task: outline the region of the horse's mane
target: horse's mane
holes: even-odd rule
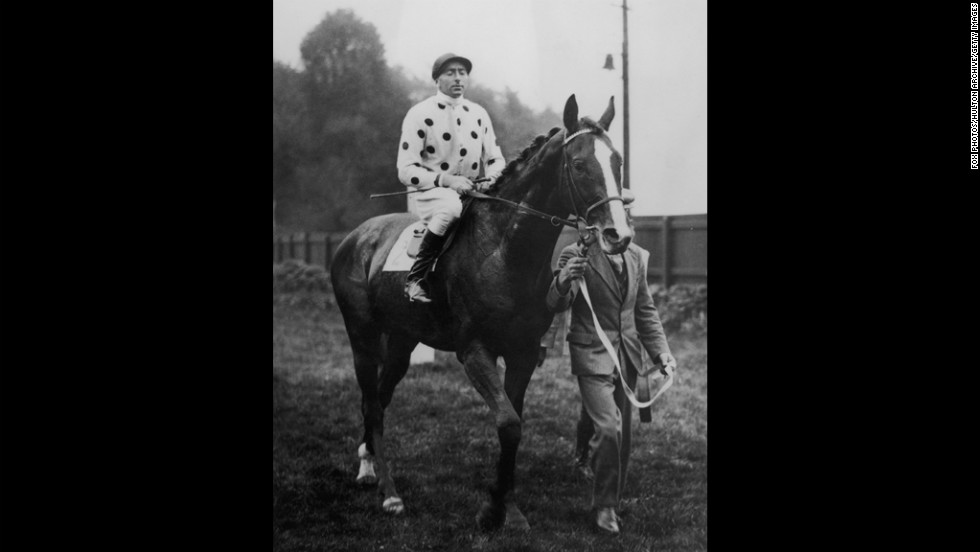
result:
[[[509,182],[513,173],[518,170],[519,166],[522,168],[524,164],[531,157],[551,138],[557,133],[562,130],[561,127],[554,127],[545,135],[539,135],[535,137],[527,147],[523,149],[517,158],[509,162],[503,170],[497,180],[495,187],[498,190]],[[592,130],[603,131],[601,126],[589,117],[583,117],[581,121],[583,127],[587,127]]]
[[[537,135],[526,148],[524,148],[517,158],[509,162],[503,170],[498,178],[495,186],[498,190],[509,182],[513,173],[531,157],[552,137],[562,129],[559,127],[554,127],[549,131],[547,135]]]

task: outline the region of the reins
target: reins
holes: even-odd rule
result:
[[[642,402],[636,398],[635,394],[628,384],[621,368],[617,352],[610,341],[599,321],[590,297],[586,280],[582,278],[579,289],[581,294],[589,308],[597,335],[613,362],[616,374],[620,380],[627,399],[634,405],[642,409],[650,406],[668,389],[674,384],[674,369],[667,365],[654,379],[666,378],[665,382],[650,400]],[[591,244],[590,240],[582,239],[578,255],[585,256]],[[643,371],[637,368],[638,377],[647,377],[652,370]]]
[[[600,340],[612,358],[616,372],[622,383],[623,389],[628,399],[631,403],[639,408],[645,408],[651,405],[668,389],[672,386],[674,379],[674,370],[669,366],[665,366],[666,377],[666,381],[652,398],[648,401],[642,402],[637,399],[633,391],[627,383],[622,371],[616,352],[600,324],[591,301],[585,281],[583,279],[580,291],[588,306],[592,315],[597,334]],[[637,370],[639,377],[646,377],[650,371],[640,373],[640,370]]]
[[[566,189],[575,214],[575,220],[566,219],[540,211],[522,203],[518,203],[498,197],[488,195],[474,190],[468,193],[469,196],[479,199],[488,199],[504,203],[520,211],[548,221],[555,226],[563,225],[578,229],[580,234],[583,238],[586,233],[595,232],[596,226],[587,226],[587,219],[592,210],[606,203],[617,200],[625,203],[621,196],[608,197],[598,201],[586,208],[585,216],[581,215],[578,207],[579,203],[585,203],[574,183],[574,178],[571,172],[570,165],[565,146],[576,137],[585,134],[595,133],[595,128],[584,128],[564,138],[562,144]],[[611,149],[615,150],[608,136],[600,130],[597,136],[605,142]]]
[[[645,408],[650,406],[668,389],[672,386],[674,379],[674,371],[669,366],[665,368],[666,381],[652,398],[648,401],[639,401],[627,382],[619,362],[618,355],[600,324],[589,294],[587,284],[583,278],[580,287],[580,291],[590,310],[598,337],[613,361],[614,366],[621,382],[625,393],[629,401],[639,408]],[[592,210],[604,204],[618,199],[625,204],[625,200],[620,196],[612,196],[598,201],[587,208],[585,217],[588,217]],[[603,140],[610,149],[616,151],[606,133],[600,133],[598,138]],[[587,129],[578,131],[565,139],[563,146],[578,135],[591,131]],[[587,234],[580,229],[581,240],[583,244],[588,244]],[[570,183],[574,182],[566,158],[565,165]],[[646,377],[650,371],[642,372],[637,369],[639,377]],[[573,186],[569,185],[570,195]],[[577,205],[573,198],[572,204]],[[576,206],[576,216],[579,216]],[[575,187],[576,195],[578,195],[578,191]]]
[[[532,208],[522,203],[518,203],[498,197],[492,196],[473,190],[468,193],[469,196],[479,199],[487,199],[502,202],[519,210],[526,213],[551,222],[554,226],[565,225],[573,228],[577,228],[577,222],[570,220],[561,218]]]

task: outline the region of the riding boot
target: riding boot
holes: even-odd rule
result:
[[[427,229],[418,250],[415,262],[408,274],[405,289],[405,293],[411,302],[431,303],[431,299],[428,294],[425,278],[435,258],[440,252],[446,236],[438,236]]]

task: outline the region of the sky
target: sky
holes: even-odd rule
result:
[[[440,55],[449,51],[467,57],[473,64],[471,82],[490,89],[515,91],[522,102],[537,111],[549,107],[560,115],[569,95],[575,94],[581,115],[598,119],[613,95],[616,113],[610,132],[618,149],[623,150],[623,21],[622,0],[273,0],[273,58],[301,70],[300,44],[305,36],[328,14],[345,7],[377,28],[389,66],[403,68],[405,72],[430,81],[431,64]],[[637,197],[632,213],[644,216],[707,213],[707,0],[627,0],[629,77],[630,185]],[[613,54],[615,70],[603,70],[606,54]]]

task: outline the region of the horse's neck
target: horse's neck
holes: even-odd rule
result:
[[[509,266],[522,267],[533,274],[545,269],[550,273],[550,264],[554,248],[561,231],[561,226],[556,226],[550,222],[529,214],[513,209],[500,229],[502,237],[500,244],[503,259]],[[559,194],[558,162],[553,159],[539,162],[536,158],[527,168],[515,177],[506,190],[502,191],[501,197],[562,218],[566,218],[566,213],[561,212],[562,203]]]

